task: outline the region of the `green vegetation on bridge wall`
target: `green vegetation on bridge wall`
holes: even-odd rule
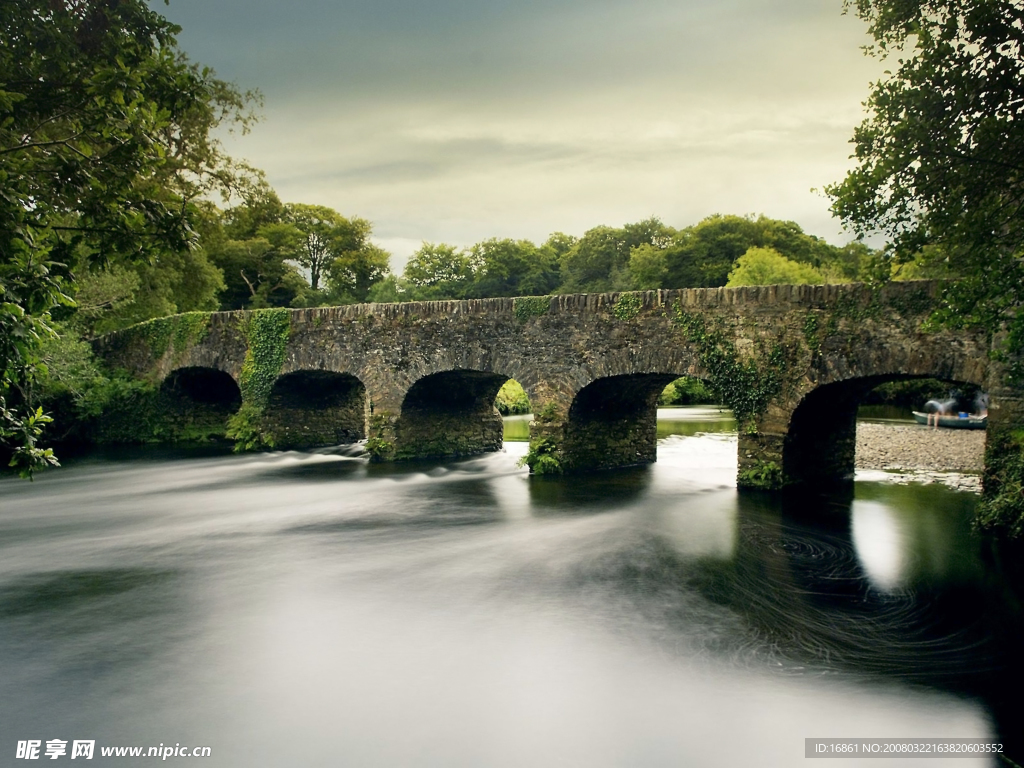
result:
[[[678,301],[673,308],[672,320],[690,342],[697,347],[700,364],[707,374],[709,385],[727,407],[733,410],[739,429],[748,434],[756,433],[756,417],[765,411],[772,399],[781,392],[792,363],[795,350],[780,338],[774,341],[767,350],[759,349],[757,354],[745,360],[741,359],[734,344],[726,338],[721,328],[710,327],[703,317],[683,310]]]
[[[211,312],[191,312],[149,320],[132,327],[130,332],[144,340],[155,360],[162,358],[172,348],[174,355],[181,355],[190,347],[202,341],[209,331]]]
[[[265,428],[262,417],[272,389],[285,361],[287,344],[291,327],[291,313],[286,308],[254,310],[244,316],[240,324],[240,330],[246,341],[247,347],[239,382],[243,402],[241,408],[229,421],[227,436],[236,441],[236,450],[245,451],[274,447],[274,435]]]
[[[532,297],[518,297],[513,300],[513,310],[516,317],[520,323],[525,323],[532,317],[537,317],[548,313],[550,308],[551,296],[534,296]]]

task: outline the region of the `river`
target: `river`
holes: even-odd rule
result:
[[[147,765],[154,759],[103,758],[100,746],[210,746],[211,756],[190,763],[223,767],[336,766],[787,766],[803,764],[805,737],[1015,738],[1022,731],[1013,706],[1020,674],[1004,632],[1016,615],[1003,600],[969,523],[977,497],[940,487],[858,482],[852,497],[738,494],[734,484],[736,440],[731,420],[709,408],[663,412],[657,465],[568,479],[531,478],[516,463],[527,447],[510,439],[501,453],[459,461],[370,466],[353,448],[235,456],[222,451],[122,450],[80,456],[30,482],[0,479],[0,765],[16,765],[17,741],[95,740],[95,765]],[[886,765],[998,765],[992,758],[890,761]]]

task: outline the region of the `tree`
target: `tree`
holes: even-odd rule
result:
[[[637,290],[653,290],[662,288],[667,285],[668,268],[667,259],[668,252],[666,248],[653,245],[649,243],[643,243],[632,250],[628,264],[631,287]]]
[[[140,0],[20,0],[0,4],[0,347],[0,442],[12,455],[11,463],[25,473],[54,460],[37,442],[44,417],[31,403],[31,384],[40,364],[40,346],[51,334],[50,311],[71,303],[72,265],[102,264],[116,258],[141,260],[187,251],[192,241],[193,199],[214,189],[237,189],[247,172],[224,156],[211,130],[224,121],[246,128],[253,116],[244,107],[253,94],[245,94],[188,61],[174,44],[178,29]]]
[[[262,171],[254,171],[251,182],[239,192],[241,203],[222,212],[218,211],[210,220],[214,227],[200,231],[201,237],[204,243],[215,242],[219,239],[244,240],[256,237],[261,229],[269,225],[285,222],[286,210],[275,191],[271,188]]]
[[[1024,181],[1024,9],[1019,2],[1004,0],[909,0],[897,3],[880,0],[847,0],[846,7],[868,22],[875,43],[867,51],[880,59],[898,55],[896,70],[873,85],[867,105],[871,113],[855,131],[852,141],[857,165],[842,181],[825,189],[833,200],[832,211],[858,234],[883,233],[893,240],[889,256],[897,262],[919,259],[924,246],[933,243],[959,281],[946,292],[946,319],[956,323],[1011,324],[1010,342],[1018,353],[1024,348],[1024,325],[1019,308],[1024,297]]]
[[[367,301],[373,286],[385,278],[389,273],[390,253],[364,239],[357,246],[341,250],[328,266],[328,280],[332,299],[345,303],[363,303]]]
[[[470,258],[466,253],[451,245],[442,243],[437,244],[424,242],[408,261],[402,275],[412,288],[411,300],[464,299],[473,276],[473,269]]]
[[[714,214],[694,225],[678,231],[665,241],[636,247],[631,251],[628,269],[631,286],[636,289],[702,287],[717,287],[725,285],[738,259],[752,247],[773,249],[789,260],[818,269],[828,278],[838,283],[865,278],[865,265],[873,252],[861,243],[837,247],[806,233],[795,222],[772,219],[762,215],[757,217]]]
[[[769,248],[751,247],[736,262],[729,275],[727,286],[775,285],[794,284],[820,284],[826,282],[820,272],[810,265],[802,264],[787,258],[774,249]]]
[[[632,250],[643,244],[665,247],[675,232],[654,217],[619,228],[600,226],[587,231],[563,256],[561,262],[562,286],[558,289],[563,292],[604,292],[629,287],[628,264]]]
[[[365,301],[371,286],[383,278],[388,272],[389,253],[369,242],[373,227],[369,221],[358,217],[346,218],[333,209],[323,206],[292,203],[285,206],[283,222],[276,230],[283,244],[291,238],[293,246],[289,256],[308,271],[312,293],[305,302],[314,304],[327,302],[348,303]],[[326,279],[328,286],[325,294],[322,284]],[[294,236],[286,234],[289,226]]]
[[[223,270],[226,287],[221,296],[220,305],[222,309],[242,309],[289,306],[306,285],[305,281],[294,266],[286,262],[287,255],[267,237],[260,236],[242,240],[228,240],[219,246],[213,256],[215,263]]]
[[[467,294],[472,298],[480,298],[534,295],[547,295],[558,285],[559,277],[557,258],[552,248],[539,248],[530,241],[493,238],[474,245],[469,251],[470,262],[474,268],[473,278]]]
[[[339,213],[328,207],[303,204],[287,204],[285,218],[301,235],[293,258],[309,272],[310,285],[314,291],[319,290],[321,278],[326,272],[328,266],[335,255],[332,248],[332,242],[348,222]]]

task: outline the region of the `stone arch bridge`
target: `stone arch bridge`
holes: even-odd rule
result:
[[[656,400],[666,384],[683,375],[711,381],[736,411],[739,422],[739,485],[765,487],[848,478],[853,472],[856,406],[866,392],[883,382],[925,377],[979,385],[992,393],[991,422],[1018,420],[1017,393],[998,387],[1002,375],[990,358],[991,333],[926,329],[924,323],[938,296],[936,283],[894,283],[877,290],[860,285],[771,286],[365,305],[307,309],[187,314],[151,321],[101,338],[95,347],[108,364],[159,384],[179,404],[223,419],[240,408],[253,441],[298,449],[367,439],[367,449],[376,461],[470,455],[500,449],[503,425],[493,403],[499,387],[511,377],[522,384],[533,405],[530,462],[535,471],[580,471],[649,463],[656,459]]]

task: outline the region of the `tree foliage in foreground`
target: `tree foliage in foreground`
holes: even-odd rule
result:
[[[1024,322],[1019,311],[1024,295],[1024,14],[1024,7],[1018,0],[847,0],[846,7],[869,23],[874,45],[867,49],[872,56],[896,60],[893,72],[874,85],[867,105],[871,113],[853,134],[857,166],[843,181],[827,188],[835,214],[859,234],[881,232],[891,238],[893,258],[898,262],[921,258],[928,248],[959,281],[946,294],[945,319],[956,324],[980,323],[992,327],[1004,320],[1010,322],[1012,351],[1024,351]]]
[[[73,274],[116,259],[157,261],[161,254],[182,253],[191,243],[192,200],[214,188],[232,188],[242,171],[226,158],[210,131],[225,120],[247,125],[246,101],[250,97],[188,61],[175,45],[176,27],[139,0],[22,0],[0,3],[0,442],[12,455],[11,463],[25,473],[56,460],[36,443],[45,417],[31,405],[31,386],[42,369],[40,345],[51,335],[50,311],[72,304]]]

